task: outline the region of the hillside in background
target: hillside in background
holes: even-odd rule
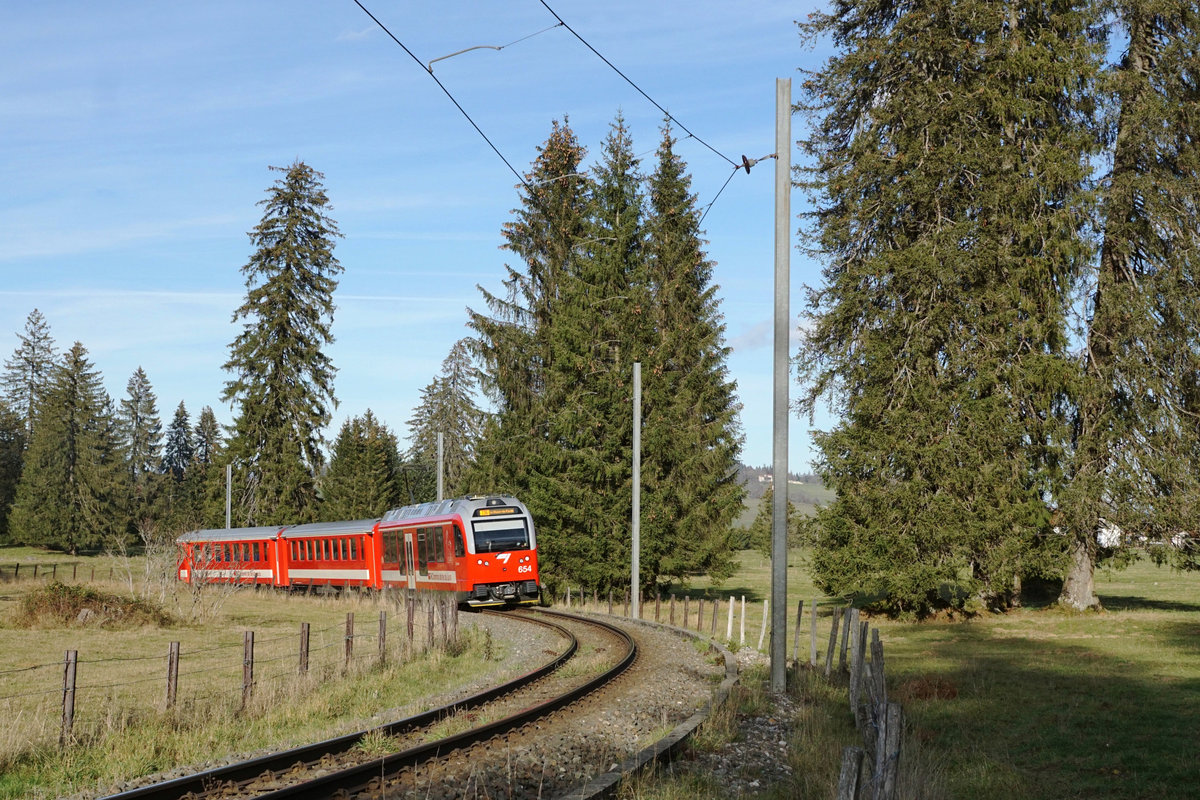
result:
[[[793,473],[788,476],[788,498],[801,514],[811,515],[816,505],[828,502],[834,498],[833,492],[825,488],[817,476],[810,474],[797,474]],[[733,525],[738,528],[748,528],[757,514],[764,494],[773,482],[759,479],[772,475],[772,469],[766,466],[756,467],[742,465],[739,470],[739,478],[747,487],[747,494],[744,502],[745,508]]]

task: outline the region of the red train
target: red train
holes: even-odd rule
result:
[[[395,508],[379,519],[231,529],[195,530],[177,539],[182,551],[177,576],[184,581],[259,584],[293,588],[314,586],[390,588],[398,587],[455,592],[459,600],[475,607],[537,603],[539,595],[535,526],[527,508],[512,496],[475,496]]]

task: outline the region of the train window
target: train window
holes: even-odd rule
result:
[[[454,556],[460,558],[465,556],[465,544],[462,531],[455,525],[453,529],[454,547]]]
[[[530,545],[525,521],[521,519],[507,519],[492,521],[478,521],[473,523],[473,531],[476,553],[487,553],[529,549]]]
[[[354,538],[350,538],[347,543],[348,551],[348,558],[351,560],[356,560],[356,544],[358,540]]]
[[[429,555],[429,545],[427,533],[427,529],[421,528],[416,530],[417,548],[417,565],[420,572],[425,575],[430,558]]]

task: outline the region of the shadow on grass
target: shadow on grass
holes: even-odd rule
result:
[[[1200,603],[1190,603],[1126,595],[1101,595],[1100,600],[1105,609],[1111,611],[1143,611],[1141,610],[1180,612],[1200,612]]]
[[[891,693],[902,701],[911,726],[924,745],[946,755],[951,796],[995,800],[1014,798],[1111,798],[1180,797],[1196,791],[1195,743],[1200,737],[1200,667],[1193,658],[1200,620],[1163,624],[1148,635],[1124,637],[1098,631],[1081,637],[1078,630],[1059,637],[1039,629],[1037,638],[1002,636],[982,625],[945,626],[934,635],[897,643],[888,661]],[[955,691],[927,697],[920,690],[936,678],[939,686],[952,685]]]

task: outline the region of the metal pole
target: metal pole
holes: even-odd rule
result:
[[[225,513],[226,524],[225,527],[228,530],[231,526],[231,476],[232,464],[226,464],[226,490]]]
[[[778,611],[787,609],[787,522],[788,478],[788,354],[790,318],[790,210],[791,170],[790,145],[791,79],[776,79],[775,242],[774,379],[773,437],[774,443],[773,483],[774,491],[772,537],[772,607],[778,610],[771,623],[770,661],[771,665],[770,689],[776,693],[786,690],[786,614]]]
[[[640,620],[640,499],[641,483],[640,479],[641,459],[641,362],[634,362],[633,369],[633,461],[632,486],[632,547],[631,560],[632,564],[631,587],[631,617]]]
[[[444,476],[443,478],[444,461],[443,432],[437,432],[437,490],[436,498],[439,502],[443,500],[444,496]]]

